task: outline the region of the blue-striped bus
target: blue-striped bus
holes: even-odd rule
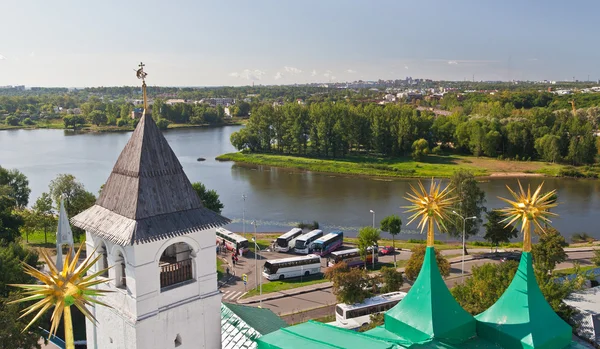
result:
[[[322,257],[327,255],[342,246],[343,242],[343,231],[334,231],[320,238],[314,242],[313,247],[313,253]]]

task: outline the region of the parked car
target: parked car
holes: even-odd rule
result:
[[[519,252],[511,252],[501,258],[501,262],[512,261],[520,262],[521,257],[521,253]]]
[[[394,247],[390,246],[384,246],[379,249],[379,255],[390,255],[394,254],[395,250]]]

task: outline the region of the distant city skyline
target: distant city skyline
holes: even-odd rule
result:
[[[0,15],[0,85],[79,87],[133,85],[137,83],[133,70],[141,60],[147,64],[148,85],[173,86],[232,86],[258,84],[264,85],[365,80],[417,78],[440,80],[531,80],[598,80],[600,76],[600,48],[596,44],[595,15],[600,9],[600,3],[590,0],[582,0],[575,5],[556,0],[523,2],[515,0],[497,2],[432,0],[419,2],[397,1],[364,2],[331,0],[326,2],[309,0],[299,3],[289,2],[199,1],[183,0],[173,4],[156,0],[145,1],[61,2],[6,0]]]

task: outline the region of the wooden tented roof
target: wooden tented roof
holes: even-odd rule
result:
[[[71,219],[74,225],[119,245],[126,245],[163,239],[196,231],[228,224],[230,220],[208,209],[204,208],[173,151],[150,115],[143,115],[127,144],[121,153],[95,205]]]

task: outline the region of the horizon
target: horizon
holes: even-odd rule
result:
[[[39,87],[70,86],[129,86],[137,84],[134,71],[140,61],[147,63],[148,83],[155,86],[249,86],[253,82],[264,86],[404,79],[409,76],[438,81],[574,81],[597,81],[600,77],[600,49],[595,44],[595,14],[600,8],[600,3],[584,0],[575,6],[556,0],[526,3],[510,0],[500,3],[483,3],[473,0],[450,3],[439,0],[422,3],[383,1],[374,6],[368,3],[334,0],[325,3],[310,0],[300,5],[294,3],[182,1],[175,6],[157,0],[122,2],[111,0],[101,3],[50,3],[38,0],[23,3],[16,0],[8,0],[0,16],[1,27],[7,35],[0,44],[0,85],[22,85]]]

